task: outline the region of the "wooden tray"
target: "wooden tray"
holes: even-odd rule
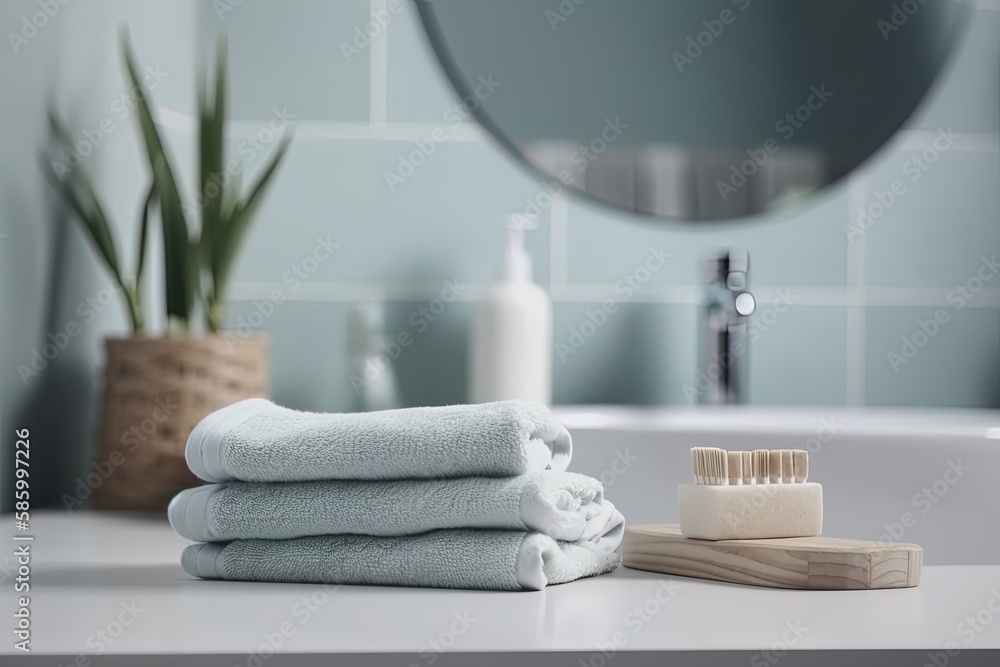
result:
[[[640,524],[626,527],[623,545],[623,564],[630,568],[734,583],[781,588],[824,590],[875,589],[915,587],[919,584],[922,561],[922,548],[916,544],[895,543],[882,546],[874,542],[823,537],[712,541],[684,538],[677,524]]]

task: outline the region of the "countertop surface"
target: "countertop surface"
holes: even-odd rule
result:
[[[30,543],[31,654],[158,653],[249,653],[277,645],[277,652],[336,653],[461,651],[595,651],[611,646],[617,651],[760,650],[782,645],[799,650],[842,649],[941,649],[952,641],[957,648],[1000,649],[1000,566],[925,567],[922,585],[914,589],[831,592],[773,590],[660,575],[623,568],[612,574],[532,592],[517,593],[380,587],[262,584],[196,580],[183,573],[177,562],[186,541],[173,533],[163,518],[97,513],[53,511],[33,514],[29,532],[15,531],[13,515],[4,515],[6,548],[0,564],[4,586],[13,586],[18,575],[14,547]],[[11,642],[5,642],[0,654],[16,654]],[[28,535],[34,540],[19,542],[12,538]]]

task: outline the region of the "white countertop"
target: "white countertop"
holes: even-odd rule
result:
[[[95,633],[113,626],[125,607],[135,606],[135,618],[105,649],[107,653],[247,653],[284,628],[286,638],[278,652],[309,653],[420,652],[436,641],[451,644],[450,651],[591,651],[612,641],[619,651],[762,650],[794,637],[793,649],[940,649],[953,640],[959,648],[1000,649],[1000,566],[925,567],[922,586],[914,589],[836,592],[788,591],[731,585],[660,575],[623,568],[612,574],[532,592],[516,593],[348,586],[327,590],[320,586],[197,581],[182,572],[177,561],[186,541],[172,533],[165,520],[88,512],[67,513],[52,511],[32,515],[31,606],[32,654],[95,654]],[[16,566],[12,555],[4,558],[5,585],[13,586]],[[991,621],[969,631],[961,623],[978,613]],[[4,515],[4,537],[10,545],[15,534],[12,515]],[[17,654],[9,640],[0,649],[0,654]]]

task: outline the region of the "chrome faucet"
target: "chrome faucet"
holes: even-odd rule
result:
[[[708,284],[703,310],[703,332],[699,371],[708,382],[700,395],[701,402],[707,404],[738,404],[746,402],[746,366],[748,318],[755,310],[755,299],[748,289],[749,255],[745,250],[727,249],[708,260]]]

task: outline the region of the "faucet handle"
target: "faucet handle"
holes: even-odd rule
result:
[[[727,288],[733,291],[739,291],[747,288],[747,274],[744,272],[731,272],[726,275],[725,283]]]
[[[748,289],[749,253],[741,249],[723,249],[707,261],[709,287],[706,291],[703,315],[704,335],[701,346],[701,368],[711,381],[701,396],[702,401],[709,404],[740,403],[745,400],[746,337],[749,323],[747,319],[756,309],[755,299]],[[716,369],[716,373],[710,375],[708,369]]]
[[[746,317],[752,315],[756,308],[755,299],[751,293],[747,291],[745,291],[736,295],[734,302],[735,309],[738,315]]]
[[[748,281],[749,263],[749,255],[746,250],[729,248],[721,251],[708,260],[709,273],[708,278],[709,283],[722,283],[729,289],[735,291],[746,289]]]

